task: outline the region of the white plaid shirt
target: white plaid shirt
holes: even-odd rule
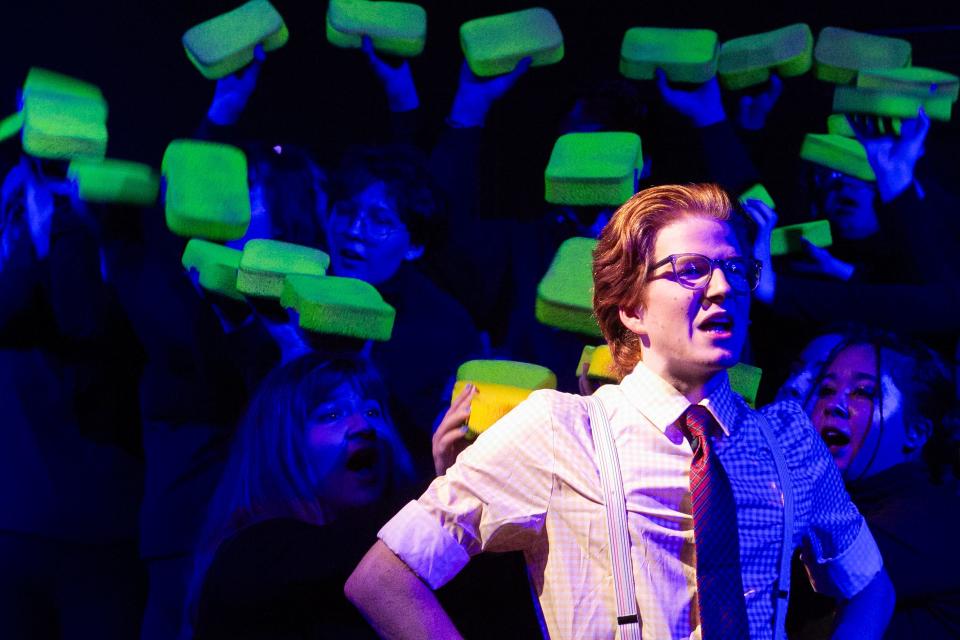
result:
[[[458,457],[457,463],[382,528],[378,537],[434,589],[444,584],[480,551],[523,550],[547,629],[551,638],[617,638],[614,590],[602,493],[586,408],[580,396],[539,390],[485,433]],[[700,638],[689,473],[692,451],[675,423],[690,404],[685,397],[641,364],[618,385],[606,385],[596,392],[607,411],[619,455],[625,491],[639,613],[645,638]],[[792,477],[795,496],[794,546],[801,545],[811,579],[818,590],[847,598],[863,588],[883,566],[879,552],[862,518],[845,491],[834,462],[799,404],[782,403],[763,410],[784,452]],[[713,438],[715,450],[729,477],[737,505],[741,567],[751,637],[772,638],[773,588],[779,569],[783,516],[782,499],[775,462],[759,427],[760,416],[731,390],[725,375],[720,386],[701,402],[719,422],[725,434]]]

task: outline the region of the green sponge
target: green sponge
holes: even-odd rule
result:
[[[244,67],[252,61],[256,45],[261,44],[265,51],[275,50],[286,44],[289,34],[283,19],[268,0],[251,0],[239,7],[190,28],[182,37],[182,42],[188,58],[204,77],[215,80],[228,75]]]
[[[838,84],[849,84],[854,81],[858,72],[866,69],[907,67],[911,64],[912,50],[910,43],[903,39],[880,36],[834,27],[826,27],[821,30],[814,50],[815,76],[821,80]]]
[[[861,70],[857,77],[857,86],[863,88],[873,88],[889,90],[904,94],[909,94],[929,98],[940,98],[957,101],[960,90],[960,77],[950,73],[923,67],[906,67],[889,69],[871,69]]]
[[[77,157],[104,157],[107,145],[106,108],[104,103],[93,100],[61,94],[32,92],[23,99],[22,145],[25,152],[36,157],[52,159],[65,159]]]
[[[297,311],[299,328],[323,334],[344,336],[366,340],[386,341],[390,339],[395,318],[395,309],[384,301],[375,287],[359,279],[327,276],[291,274],[286,276],[283,282],[280,300],[282,306]]]
[[[103,119],[106,119],[107,104],[100,89],[94,84],[66,75],[38,67],[31,67],[28,73],[21,92],[21,102],[25,101],[33,94],[50,94],[75,98],[92,101],[101,104],[103,109]]]
[[[166,181],[165,206],[167,227],[175,234],[190,237],[204,237],[212,240],[223,241],[240,238],[245,234],[250,221],[250,201],[247,183],[247,162],[243,151],[230,145],[203,141],[182,139],[172,141],[167,147],[162,161],[161,172]]]
[[[241,251],[204,240],[195,238],[188,241],[182,257],[182,265],[190,272],[196,272],[200,286],[207,290],[212,291],[237,300],[243,300],[243,295],[238,292],[236,287],[238,270],[241,256]]]
[[[425,10],[419,5],[402,2],[355,0],[330,0],[326,20],[326,32],[328,41],[335,46],[346,48],[360,48],[363,35],[369,35],[376,50],[401,57],[414,57],[422,52],[426,42],[427,18]]]
[[[79,196],[83,200],[93,202],[114,202],[145,206],[153,205],[157,199],[159,188],[159,178],[152,168],[145,164],[111,159],[96,160],[82,159],[71,160],[68,170],[67,177],[77,183]]]
[[[511,72],[520,60],[529,55],[532,59],[532,66],[543,66],[559,62],[564,57],[564,46],[562,33],[552,13],[546,9],[537,7],[519,11],[470,20],[460,26],[460,41],[467,63],[474,74],[480,77],[494,76]]]
[[[850,124],[845,114],[831,114],[827,120],[827,131],[831,134],[852,138],[856,138],[856,134]],[[890,122],[891,132],[896,135],[900,135],[901,129],[901,120],[898,118],[890,118]],[[877,119],[876,124],[880,134],[887,133],[884,119]]]
[[[643,165],[641,139],[637,134],[626,132],[566,133],[556,141],[545,172],[545,200],[550,203],[572,205],[606,205],[619,206],[634,194],[635,188],[635,177]]]
[[[750,407],[755,407],[756,399],[761,379],[762,369],[742,363],[738,363],[728,370],[728,375],[731,389],[743,397]]]
[[[803,159],[866,181],[875,181],[876,177],[873,170],[868,161],[864,147],[857,140],[837,135],[807,133],[801,149],[801,158]]]
[[[722,44],[719,55],[717,73],[721,82],[727,89],[736,90],[763,83],[768,79],[772,69],[785,78],[805,74],[812,67],[813,36],[809,26],[804,23],[797,23],[783,28],[759,34],[732,39]]]
[[[324,276],[330,262],[329,255],[318,249],[270,239],[252,239],[245,244],[240,262],[237,283],[237,289],[243,294],[259,297],[280,298],[283,290],[284,277],[291,274]]]
[[[21,133],[23,123],[23,114],[21,110],[1,120],[0,123],[0,142],[5,141]]]
[[[457,398],[468,382],[474,383],[478,391],[471,403],[467,439],[471,440],[484,431],[524,400],[533,391],[539,389],[556,389],[557,380],[553,372],[542,366],[520,362],[500,360],[473,360],[465,363],[458,368],[456,382],[454,386],[451,399]]]
[[[626,31],[621,47],[620,72],[628,78],[642,80],[653,79],[656,68],[662,68],[669,80],[677,82],[700,83],[708,81],[716,74],[720,47],[716,31],[701,29],[679,29],[644,27],[635,27]]]
[[[832,238],[829,220],[816,220],[814,221],[774,228],[771,235],[771,243],[770,250],[772,256],[777,256],[800,252],[803,250],[802,237],[814,245],[820,247],[826,247],[832,245]]]
[[[537,319],[543,324],[596,337],[602,336],[593,313],[592,302],[592,253],[596,246],[596,240],[588,238],[570,238],[560,246],[546,274],[538,286],[535,313]]]
[[[953,101],[948,97],[925,97],[882,88],[867,88],[843,86],[836,86],[833,101],[833,111],[840,113],[857,113],[898,118],[916,118],[921,105],[930,118],[943,121],[950,121]]]
[[[772,209],[776,209],[776,206],[771,196],[764,186],[763,184],[757,183],[739,196],[738,200],[742,203],[752,199],[759,200],[763,202]]]

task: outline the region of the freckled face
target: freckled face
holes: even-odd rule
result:
[[[643,363],[667,381],[684,385],[703,385],[719,372],[737,363],[746,338],[749,312],[750,292],[738,292],[732,289],[723,271],[716,267],[706,288],[697,290],[685,288],[676,281],[670,263],[655,270],[647,284],[641,308],[633,311],[633,316],[621,309],[621,319],[628,328],[641,337]],[[687,215],[660,230],[655,241],[653,264],[673,254],[696,253],[715,259],[744,256],[734,231],[727,222],[696,215]]]

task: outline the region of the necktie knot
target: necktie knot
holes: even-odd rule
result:
[[[689,440],[698,439],[704,439],[708,435],[712,425],[715,421],[709,410],[702,406],[697,404],[689,406],[683,415],[682,420],[682,430]]]

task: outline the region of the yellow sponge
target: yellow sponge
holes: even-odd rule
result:
[[[957,101],[960,90],[960,77],[950,73],[923,67],[905,67],[889,69],[869,69],[861,70],[857,77],[857,86],[863,88],[873,88],[889,90],[904,94],[909,94],[927,98],[940,98]]]
[[[739,196],[738,200],[742,203],[752,199],[759,200],[763,202],[772,209],[776,209],[776,206],[771,196],[764,186],[763,184],[757,183]]]
[[[642,80],[653,79],[656,68],[662,68],[669,80],[677,82],[700,83],[706,82],[716,75],[720,47],[716,31],[701,29],[680,29],[645,27],[633,27],[626,32],[621,47],[620,72],[628,78]]]
[[[161,172],[166,181],[165,206],[167,227],[177,235],[223,241],[240,238],[245,234],[250,221],[250,201],[247,180],[247,162],[243,151],[230,145],[196,140],[173,140],[167,147],[162,161]]]
[[[833,101],[833,111],[840,113],[858,113],[888,117],[903,118],[911,118],[916,117],[921,106],[932,120],[950,121],[953,101],[948,97],[932,96],[928,97],[881,88],[869,88],[842,86],[836,86]]]
[[[241,69],[252,61],[255,47],[260,43],[265,51],[275,50],[286,44],[289,34],[283,19],[268,0],[251,0],[239,7],[190,28],[182,37],[182,42],[188,58],[205,78],[219,79]]]
[[[803,251],[801,239],[804,238],[816,246],[825,247],[832,245],[832,237],[830,225],[828,220],[817,220],[808,222],[774,228],[771,235],[771,256],[778,256]]]
[[[329,255],[318,249],[270,239],[252,239],[245,244],[239,266],[237,281],[237,290],[246,295],[279,299],[283,291],[285,276],[296,274],[318,276],[324,276],[330,262]]]
[[[556,389],[556,376],[548,369],[538,365],[513,361],[497,360],[473,360],[465,363],[458,368],[456,379],[451,399],[456,398],[462,391],[467,382],[472,382],[479,390],[472,400],[470,416],[468,420],[468,439],[471,439],[488,428],[526,398],[533,391],[539,389]]]
[[[583,348],[575,376],[579,377],[582,373],[583,366],[588,365],[587,377],[593,380],[617,383],[620,379],[614,366],[611,352],[608,345],[592,346],[588,345]]]
[[[837,135],[808,133],[805,137],[801,150],[801,158],[803,159],[866,181],[876,181],[876,176],[867,158],[865,149],[857,140]]]
[[[834,27],[825,27],[819,34],[814,51],[815,75],[818,79],[838,84],[849,84],[854,81],[859,71],[867,69],[909,67],[913,53],[910,43],[903,39],[880,36]]]
[[[719,55],[717,73],[721,82],[727,89],[736,90],[763,83],[768,79],[772,69],[784,77],[798,76],[808,72],[812,65],[813,36],[809,26],[804,23],[797,23],[783,28],[763,33],[732,39],[722,44]]]
[[[750,407],[755,407],[756,399],[762,375],[762,369],[743,363],[738,363],[728,370],[728,375],[731,389],[743,397]]]
[[[537,7],[519,11],[470,20],[460,26],[460,42],[467,62],[474,74],[481,77],[500,75],[511,72],[520,60],[528,56],[532,58],[532,66],[544,66],[559,62],[564,56],[563,36],[553,14],[546,9]]]
[[[359,279],[328,276],[289,274],[284,278],[280,301],[283,307],[296,311],[300,328],[323,334],[344,336],[365,340],[386,341],[390,339],[395,318],[395,309],[384,301],[375,287]]]
[[[596,240],[588,238],[570,238],[560,246],[546,274],[538,286],[535,313],[537,319],[543,324],[596,337],[602,336],[593,313],[592,302],[592,253],[596,246]]]
[[[36,157],[52,159],[66,159],[78,157],[104,158],[107,146],[106,107],[105,102],[68,95],[32,91],[23,99],[23,110],[22,144],[25,152]]]
[[[358,0],[330,0],[326,17],[326,33],[328,41],[335,46],[346,48],[360,48],[363,34],[371,38],[374,48],[385,53],[401,57],[414,57],[421,53],[425,45],[427,26],[426,11],[419,5],[402,2]]]
[[[182,264],[188,272],[196,272],[200,286],[207,290],[212,291],[237,300],[242,300],[243,296],[236,289],[237,273],[241,256],[241,251],[204,240],[200,239],[192,239],[187,242],[182,258]]]
[[[159,188],[159,179],[155,171],[147,165],[139,163],[112,159],[93,160],[87,159],[73,159],[70,164],[67,172],[68,178],[77,183],[79,197],[83,200],[93,202],[114,202],[145,206],[153,205],[157,199]]]
[[[633,195],[635,186],[635,177],[643,167],[643,160],[640,136],[629,132],[566,133],[556,141],[545,172],[545,200],[550,203],[573,205],[604,205],[619,206]]]

